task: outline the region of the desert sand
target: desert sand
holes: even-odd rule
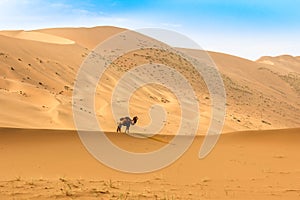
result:
[[[204,137],[198,135],[189,150],[173,164],[161,170],[145,174],[135,174],[123,173],[112,169],[102,164],[92,157],[85,149],[75,131],[28,129],[20,129],[2,128],[0,136],[1,145],[0,150],[1,166],[0,199],[51,199],[55,198],[62,199],[71,199],[75,198],[84,199],[299,199],[300,193],[300,167],[299,142],[300,138],[299,129],[290,129],[267,131],[251,131],[223,134],[212,152],[206,158],[201,160],[197,156]],[[159,148],[172,136],[160,135],[147,139],[140,139],[123,134],[107,133],[113,142],[130,151],[137,152],[149,151],[149,148]]]
[[[162,51],[146,50],[128,53],[115,61],[97,88],[95,105],[97,118],[103,125],[107,135],[116,145],[133,152],[149,152],[160,148],[169,143],[178,127],[180,112],[176,97],[166,88],[149,85],[136,91],[130,101],[131,115],[139,115],[139,124],[143,125],[148,124],[151,120],[147,112],[151,105],[156,104],[163,106],[169,115],[164,127],[158,135],[147,139],[140,139],[122,134],[115,134],[116,124],[112,117],[109,97],[114,86],[124,71],[146,62],[160,62],[178,69],[185,66],[182,72],[192,84],[196,83],[202,85],[196,91],[200,106],[199,111],[201,115],[200,126],[193,144],[181,158],[171,165],[159,171],[143,174],[133,174],[118,172],[102,164],[90,155],[81,142],[75,130],[72,111],[72,94],[77,72],[82,62],[98,44],[111,36],[125,30],[117,27],[96,27],[92,28],[63,28],[26,31],[0,31],[0,171],[0,199],[161,199],[300,199],[300,166],[299,148],[300,106],[299,102],[300,88],[300,58],[287,55],[274,57],[264,56],[255,61],[217,52],[208,52],[221,73],[224,83],[227,97],[225,122],[221,137],[213,151],[203,160],[198,160],[198,153],[211,118],[211,100],[205,84],[201,78],[192,76],[193,72],[185,61],[174,59],[174,55]],[[197,57],[200,50],[180,49],[190,55]]]

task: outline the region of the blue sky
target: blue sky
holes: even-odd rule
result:
[[[175,0],[171,1],[163,0],[157,0],[147,1],[143,0],[135,1],[102,0],[98,1],[94,0],[86,0],[84,1],[74,0],[0,0],[0,29],[24,29],[28,30],[32,29],[52,27],[88,27],[102,25],[106,25],[119,26],[132,29],[152,27],[170,29],[185,35],[197,42],[200,46],[207,50],[217,51],[232,54],[251,59],[256,59],[264,55],[278,55],[283,54],[300,55],[300,12],[298,11],[300,7],[300,1],[256,0],[248,1],[226,0]]]

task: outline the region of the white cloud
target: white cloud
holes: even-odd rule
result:
[[[62,3],[50,3],[49,6],[56,9],[68,9],[72,7],[71,5]]]
[[[0,3],[1,6],[8,6],[18,4],[28,4],[32,2],[36,2],[36,0],[31,1],[29,0],[1,0]]]

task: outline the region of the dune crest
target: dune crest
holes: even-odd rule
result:
[[[70,44],[75,44],[75,42],[69,39],[49,34],[39,32],[35,31],[1,31],[0,34],[1,35],[15,38],[27,40],[42,42],[46,43],[57,44],[65,45]]]

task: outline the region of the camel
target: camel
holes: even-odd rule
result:
[[[129,133],[129,129],[130,125],[135,125],[137,123],[138,117],[136,116],[132,118],[132,121],[130,117],[124,117],[120,118],[120,122],[118,123],[117,132],[117,133],[120,132],[121,134],[121,128],[122,126],[126,126],[125,134],[126,132]]]

